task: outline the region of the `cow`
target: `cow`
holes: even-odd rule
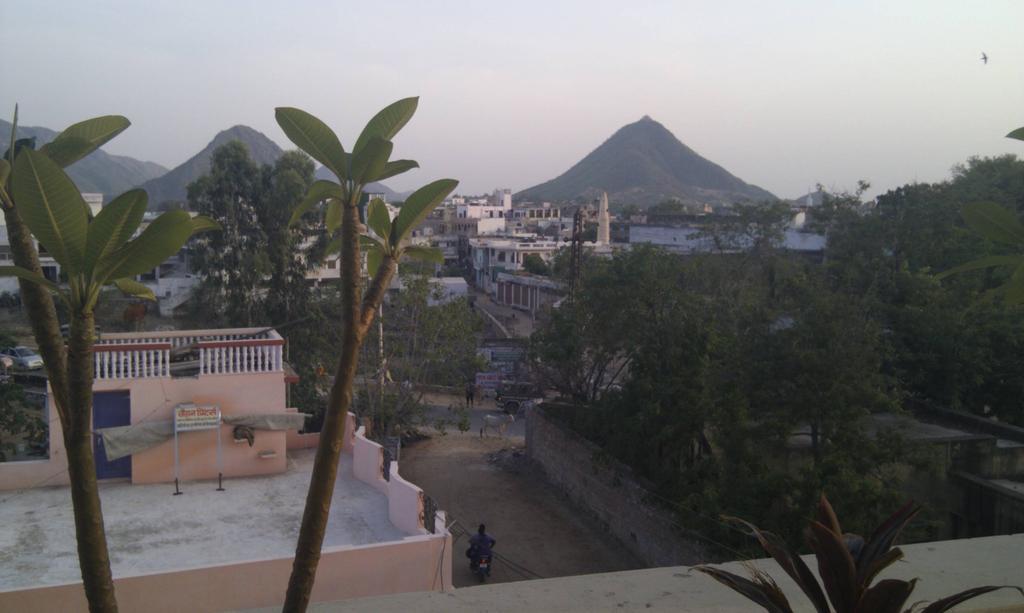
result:
[[[484,415],[484,423],[480,430],[480,436],[482,439],[488,429],[494,430],[500,436],[504,436],[509,424],[515,423],[515,415],[502,414],[504,415]]]

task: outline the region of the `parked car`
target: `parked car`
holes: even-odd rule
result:
[[[538,386],[531,382],[515,381],[502,381],[495,393],[495,404],[507,414],[515,415],[519,413],[529,404],[542,402],[544,398],[543,392]]]
[[[32,350],[23,346],[9,347],[0,351],[0,355],[6,356],[10,358],[15,366],[27,369],[38,369],[42,368],[44,364],[42,358]]]

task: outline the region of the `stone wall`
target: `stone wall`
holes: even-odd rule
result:
[[[542,407],[528,407],[526,414],[526,435],[527,455],[543,469],[549,481],[564,491],[575,504],[592,516],[632,552],[650,566],[691,565],[705,561],[709,552],[699,543],[685,537],[677,526],[680,521],[672,511],[650,504],[651,495],[627,467],[601,452],[600,448],[545,415]]]

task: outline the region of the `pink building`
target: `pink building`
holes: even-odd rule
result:
[[[318,434],[299,434],[303,419],[286,402],[287,373],[283,359],[284,339],[273,329],[228,329],[104,335],[95,347],[94,420],[97,471],[118,598],[126,610],[218,610],[278,605],[282,602]],[[443,515],[421,489],[401,478],[396,461],[386,466],[382,447],[366,438],[351,414],[314,597],[316,601],[408,591],[442,590],[451,588],[451,539]],[[0,529],[0,556],[12,562],[0,568],[0,610],[77,610],[86,608],[78,571],[69,490],[64,448],[55,408],[48,405],[50,430],[49,456],[46,460],[0,463]],[[177,455],[181,495],[175,496],[175,409],[178,413]],[[206,423],[192,423],[198,430],[184,431],[188,414]],[[223,491],[218,489],[218,473],[223,473]],[[36,540],[23,538],[27,534],[46,535]]]

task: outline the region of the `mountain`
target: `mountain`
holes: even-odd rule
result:
[[[681,142],[661,124],[645,115],[641,120],[623,127],[596,149],[559,177],[519,192],[515,198],[522,200],[567,201],[577,199],[591,200],[599,197],[602,191],[608,191],[610,200],[622,204],[652,205],[665,200],[676,199],[686,203],[724,205],[745,201],[775,200],[775,196],[763,189],[746,183],[716,164],[702,157]]]
[[[370,183],[364,188],[364,193],[383,193],[387,202],[393,202],[404,201],[410,192],[396,192],[382,183]],[[315,172],[315,178],[337,182],[337,177],[329,170],[323,166],[319,166]]]
[[[209,171],[213,152],[221,146],[236,140],[247,146],[250,158],[259,164],[273,164],[284,152],[278,145],[261,133],[247,126],[237,125],[217,134],[205,148],[185,162],[159,177],[147,181],[140,186],[148,192],[150,208],[165,202],[185,202],[187,198],[187,185]]]
[[[142,183],[166,173],[167,169],[160,165],[152,162],[142,161],[126,156],[111,155],[100,149],[65,169],[81,192],[93,192],[104,193],[104,201],[109,201],[114,197]],[[35,137],[37,148],[55,138],[58,132],[42,127],[18,126],[18,138]],[[10,138],[11,123],[0,119],[0,143],[5,143],[2,147],[5,151]]]

